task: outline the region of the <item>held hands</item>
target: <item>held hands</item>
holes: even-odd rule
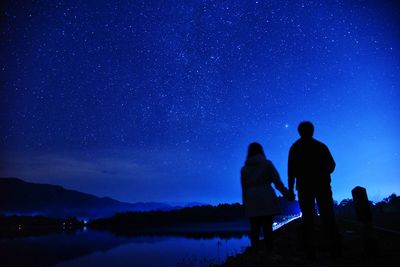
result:
[[[295,195],[293,191],[294,190],[289,190],[287,194],[284,196],[286,200],[291,202],[295,200]]]

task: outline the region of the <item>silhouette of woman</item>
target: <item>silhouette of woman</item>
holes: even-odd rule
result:
[[[280,212],[279,202],[274,190],[271,185],[272,182],[276,189],[280,191],[287,199],[291,196],[288,190],[283,184],[277,171],[271,161],[266,159],[266,157],[262,147],[259,143],[250,143],[246,160],[244,165],[241,170],[242,199],[246,216],[250,221],[250,238],[252,250],[258,250],[259,237],[261,228],[262,228],[264,236],[264,240],[267,250],[271,250],[273,246],[272,232],[273,216],[279,214]]]

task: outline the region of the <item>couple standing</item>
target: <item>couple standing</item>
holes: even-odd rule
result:
[[[329,233],[332,256],[340,256],[340,239],[333,211],[333,204],[332,193],[330,184],[331,180],[330,175],[335,170],[335,163],[327,146],[313,138],[314,128],[312,122],[301,122],[298,127],[300,138],[290,148],[288,164],[288,190],[283,184],[276,169],[270,160],[266,159],[262,146],[256,143],[249,144],[247,158],[241,172],[242,198],[246,216],[250,221],[250,239],[252,249],[257,250],[258,246],[260,233],[262,228],[267,250],[271,250],[273,246],[272,232],[273,216],[280,213],[279,203],[271,184],[272,182],[276,188],[288,201],[295,201],[294,188],[295,180],[300,208],[302,212],[302,237],[304,249],[307,257],[311,259],[315,257],[315,249],[313,239],[313,230],[316,201],[321,218]]]

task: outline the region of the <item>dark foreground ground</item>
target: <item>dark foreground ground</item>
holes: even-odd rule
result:
[[[393,266],[398,266],[400,258],[400,235],[393,232],[389,232],[375,229],[375,235],[380,247],[380,254],[375,256],[370,253],[363,252],[363,245],[359,228],[356,224],[345,221],[339,221],[340,229],[343,236],[343,255],[338,258],[332,258],[330,255],[327,241],[320,225],[316,224],[316,235],[317,255],[315,260],[306,260],[299,244],[299,232],[300,220],[296,220],[274,232],[275,236],[275,249],[269,253],[264,250],[260,252],[252,252],[248,250],[241,254],[228,258],[224,264],[215,266],[222,267],[276,266],[294,266],[298,267],[303,266],[348,266],[352,267],[359,266],[376,266],[380,267]]]

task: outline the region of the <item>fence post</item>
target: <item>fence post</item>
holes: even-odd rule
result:
[[[358,186],[351,190],[357,219],[361,225],[361,233],[364,247],[364,251],[367,255],[374,256],[379,254],[379,248],[377,240],[374,233],[374,229],[373,224],[372,215],[366,189],[362,187]]]

